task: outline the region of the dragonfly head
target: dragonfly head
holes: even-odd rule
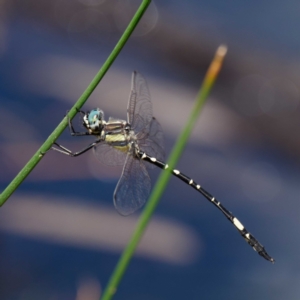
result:
[[[98,108],[92,110],[91,111],[86,113],[83,117],[83,124],[90,132],[99,134],[102,131],[104,123],[105,123],[104,118],[104,112]]]

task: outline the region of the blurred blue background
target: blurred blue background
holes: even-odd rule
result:
[[[188,186],[172,178],[143,240],[121,283],[115,299],[253,299],[294,300],[300,297],[298,282],[300,275],[299,246],[300,144],[299,128],[300,46],[300,6],[298,1],[177,1],[153,1],[135,32],[84,108],[100,107],[108,117],[125,118],[132,71],[137,70],[146,77],[152,97],[154,113],[164,130],[168,155],[187,118],[204,75],[217,47],[224,43],[230,48],[223,68],[177,168],[193,178],[232,211],[276,260],[274,266],[257,255],[219,211]],[[0,210],[0,299],[91,300],[99,298],[137,221],[140,212],[126,218],[118,215],[113,206],[112,195],[122,169],[101,165],[90,152],[75,159],[50,151]],[[104,62],[139,5],[140,1],[74,0],[40,1],[28,0],[0,0],[0,7],[0,152],[0,182],[2,191],[62,119],[67,111],[79,97]],[[59,139],[60,143],[75,151],[83,148],[93,139],[89,137],[71,138],[66,130]],[[154,183],[160,170],[153,170],[151,174]]]

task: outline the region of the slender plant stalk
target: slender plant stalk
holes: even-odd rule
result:
[[[2,206],[11,195],[29,174],[38,163],[43,157],[45,153],[49,150],[52,145],[61,134],[68,125],[68,118],[73,119],[77,112],[84,104],[97,86],[108,70],[124,46],[134,30],[152,0],[143,0],[140,6],[117,44],[101,68],[92,81],[71,109],[66,116],[38,150],[23,168],[0,195],[0,206]]]
[[[109,281],[101,299],[102,300],[110,300],[116,292],[119,284],[125,272],[137,246],[146,228],[164,190],[171,176],[171,172],[164,171],[160,175],[145,208],[142,213],[135,230],[116,267]],[[168,160],[169,170],[174,168],[184,148],[206,99],[207,98],[220,70],[227,51],[227,46],[220,46],[217,50],[214,58],[207,72],[202,85],[197,96],[195,104],[193,108],[189,119],[181,134],[180,134]]]

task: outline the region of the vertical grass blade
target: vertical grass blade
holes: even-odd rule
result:
[[[145,208],[142,213],[135,230],[116,267],[109,281],[101,299],[102,300],[110,300],[116,292],[119,284],[125,272],[137,246],[146,228],[164,190],[170,178],[171,174],[170,172],[164,171],[160,175]],[[175,166],[181,154],[194,126],[205,101],[206,100],[217,77],[221,68],[225,56],[227,51],[227,46],[220,46],[217,50],[214,58],[207,72],[202,85],[197,96],[196,101],[186,125],[179,136],[168,160],[169,169],[173,169]]]
[[[108,70],[126,43],[129,38],[145,12],[151,1],[152,0],[143,0],[140,6],[123,34],[115,47],[99,71],[86,89],[68,113],[68,118],[73,119],[77,112],[77,109],[80,109],[84,104],[97,86]],[[17,175],[0,195],[0,206],[2,206],[11,195],[29,174],[42,158],[52,145],[61,134],[68,125],[68,120],[66,116],[47,139],[33,156],[24,167]]]

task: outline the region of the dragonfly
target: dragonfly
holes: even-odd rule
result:
[[[114,166],[119,165],[123,166],[122,174],[118,182],[113,195],[114,205],[117,211],[122,215],[126,216],[133,213],[144,205],[148,198],[151,190],[151,181],[149,176],[148,169],[154,166],[164,170],[169,171],[175,176],[204,196],[207,200],[220,210],[223,214],[234,226],[249,245],[261,256],[274,264],[275,261],[267,252],[264,247],[244,226],[240,221],[213,196],[191,178],[176,169],[170,169],[168,165],[164,161],[164,138],[162,129],[159,123],[153,115],[152,104],[148,87],[145,78],[139,73],[134,71],[132,77],[131,89],[127,109],[127,120],[123,120],[110,117],[106,122],[104,118],[104,113],[101,109],[96,108],[86,112],[79,110],[78,111],[82,116],[82,123],[85,131],[81,132],[75,131],[72,121],[68,118],[69,129],[72,136],[95,136],[96,140],[80,151],[74,152],[55,142],[51,149],[72,157],[76,157],[92,149],[97,159],[104,164]]]

